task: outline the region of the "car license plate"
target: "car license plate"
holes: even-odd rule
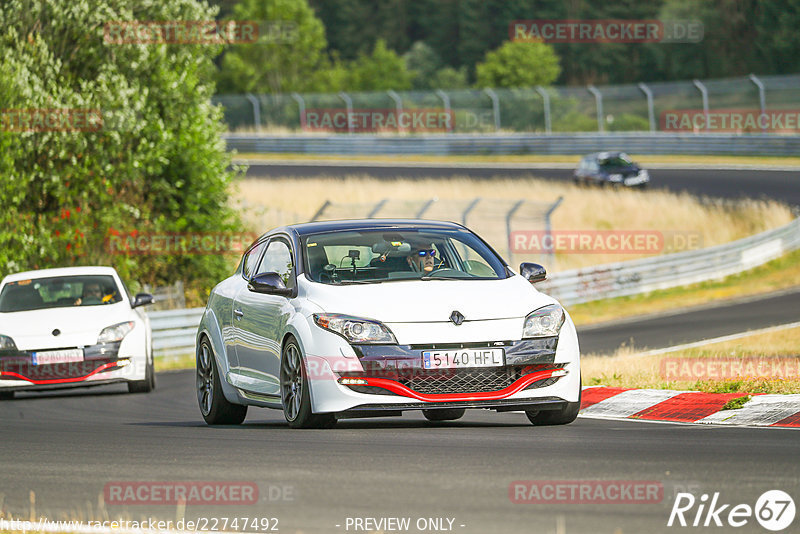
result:
[[[445,369],[460,368],[491,367],[502,366],[505,364],[504,359],[504,353],[503,349],[455,349],[457,350],[425,351],[422,353],[423,357],[423,367],[426,369]]]
[[[32,353],[32,365],[39,365],[54,364],[63,363],[80,362],[84,361],[84,354],[82,349],[65,349],[63,350],[39,351]]]

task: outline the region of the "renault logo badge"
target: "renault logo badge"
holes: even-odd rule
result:
[[[464,322],[465,318],[458,310],[452,312],[449,318],[450,321],[457,326],[461,325]]]

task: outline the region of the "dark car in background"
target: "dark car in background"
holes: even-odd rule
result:
[[[649,172],[630,160],[628,155],[622,152],[597,152],[583,157],[574,173],[574,181],[578,184],[589,184],[636,187],[646,187],[650,181]]]

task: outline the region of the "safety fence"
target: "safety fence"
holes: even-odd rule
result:
[[[756,124],[725,125],[704,119],[717,111],[750,110],[756,113],[774,110],[798,111],[800,107],[800,75],[758,76],[752,75],[734,78],[599,86],[546,87],[409,91],[220,95],[213,97],[212,102],[222,107],[226,124],[231,132],[263,132],[280,133],[333,131],[346,134],[380,131],[393,134],[444,132],[452,133],[527,132],[549,135],[564,132],[647,132],[686,131],[686,126],[670,120],[670,113],[678,110],[693,111],[696,115],[684,115],[679,118],[701,115],[688,131],[701,133],[724,127],[725,131],[758,132],[780,129],[798,130],[796,120],[793,127],[773,128],[773,124]]]

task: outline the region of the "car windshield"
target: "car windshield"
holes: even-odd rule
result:
[[[106,305],[116,303],[122,300],[121,294],[112,276],[104,275],[87,275],[85,276],[65,276],[30,279],[9,282],[5,285],[0,293],[0,313],[16,312],[51,308]]]
[[[458,229],[415,230],[411,229],[382,229],[378,230],[342,231],[309,235],[302,239],[308,275],[313,281],[329,284],[375,283],[408,280],[446,280],[453,279],[466,280],[507,278],[507,273],[503,261],[482,241],[469,231]]]
[[[628,167],[633,165],[633,162],[623,155],[622,155],[605,158],[600,160],[600,166],[603,168],[613,168]]]

